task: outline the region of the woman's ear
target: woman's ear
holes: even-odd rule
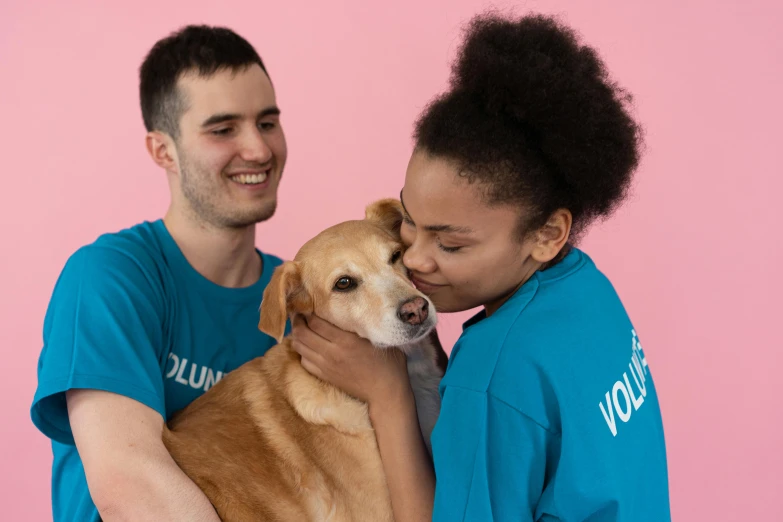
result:
[[[544,225],[537,232],[537,241],[531,255],[539,263],[547,263],[553,260],[561,251],[565,246],[569,240],[572,223],[572,216],[569,210],[565,209],[557,209],[550,217]]]

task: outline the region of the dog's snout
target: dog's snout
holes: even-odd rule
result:
[[[428,304],[427,300],[421,297],[416,297],[402,303],[398,310],[398,317],[404,322],[413,325],[418,325],[424,322],[428,316]]]

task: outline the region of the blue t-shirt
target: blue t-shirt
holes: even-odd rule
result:
[[[51,481],[54,521],[97,521],[99,515],[90,497],[82,463],[75,447],[67,413],[65,391],[74,388],[89,388],[109,391],[135,399],[160,413],[166,420],[206,391],[227,373],[268,350],[276,341],[258,330],[258,312],[264,290],[281,259],[261,252],[263,272],[259,280],[250,287],[233,289],[220,286],[203,277],[189,264],[161,220],[143,223],[116,233],[102,235],[93,243],[77,250],[68,260],[57,281],[44,319],[43,346],[38,365],[38,385],[31,408],[32,421],[40,431],[52,439],[53,460]]]
[[[665,522],[670,520],[667,462],[661,413],[650,369],[637,334],[613,286],[585,253],[574,248],[556,265],[533,276],[489,318],[483,311],[465,323],[463,333],[454,348],[441,386],[442,408],[432,439],[437,482],[433,520],[437,522],[532,521]]]

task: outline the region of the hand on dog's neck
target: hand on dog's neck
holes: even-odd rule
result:
[[[286,379],[286,399],[302,418],[313,424],[330,425],[342,433],[355,434],[372,430],[368,407],[365,403],[347,394],[338,388],[309,373],[301,364],[301,357],[292,347],[290,337],[283,341],[291,357],[291,363],[288,367],[288,371],[298,373],[299,377],[295,379]],[[432,366],[437,357],[429,334],[418,341],[400,348],[406,356],[409,375],[414,385]]]
[[[299,373],[299,377],[295,379],[286,379],[286,396],[288,401],[298,414],[309,423],[324,425],[330,425],[340,432],[348,434],[357,434],[363,432],[372,431],[367,405],[343,392],[343,391],[311,374],[301,366],[301,356],[292,348],[290,338],[284,341],[292,359],[287,371]]]

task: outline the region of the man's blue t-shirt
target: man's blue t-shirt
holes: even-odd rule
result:
[[[256,283],[249,287],[233,289],[220,286],[203,277],[189,264],[161,220],[143,223],[116,233],[102,235],[93,243],[77,250],[68,260],[58,279],[44,320],[43,346],[38,365],[38,384],[31,410],[32,421],[52,442],[53,455],[52,488],[54,521],[97,521],[99,515],[90,497],[82,464],[75,446],[67,414],[65,391],[74,388],[100,389],[130,397],[158,411],[165,420],[202,394],[229,372],[246,362],[265,353],[276,341],[258,330],[258,314],[263,292],[281,259],[259,251],[263,264],[263,273]]]
[[[489,318],[483,311],[469,320],[451,354],[448,369],[441,384],[442,408],[432,439],[437,481],[433,521],[439,522],[468,521],[516,521],[667,522],[670,518],[667,463],[662,420],[656,391],[645,354],[635,330],[615,290],[586,254],[574,247],[559,264],[535,274]]]

